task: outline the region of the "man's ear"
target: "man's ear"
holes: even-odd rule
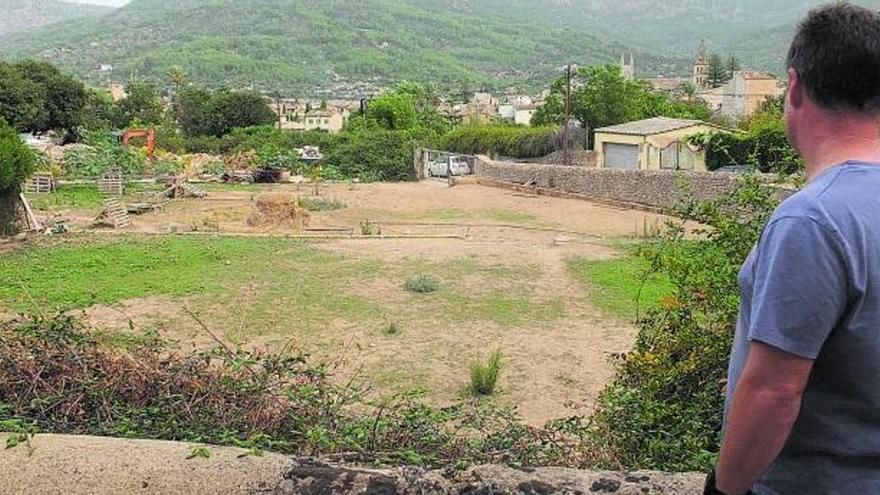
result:
[[[798,108],[803,104],[804,97],[805,95],[803,85],[799,78],[798,74],[795,68],[790,68],[788,71],[788,89],[787,94],[789,107]]]

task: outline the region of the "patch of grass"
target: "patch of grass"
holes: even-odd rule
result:
[[[662,298],[670,294],[673,289],[672,283],[664,276],[657,274],[646,275],[650,265],[648,261],[633,254],[627,254],[622,257],[599,261],[574,258],[567,260],[568,271],[577,279],[595,290],[590,301],[600,308],[616,316],[633,319],[638,313],[658,307]]]
[[[390,336],[398,335],[402,331],[399,327],[396,322],[391,322],[384,327],[382,331],[383,334]]]
[[[496,291],[486,294],[466,294],[458,292],[446,291],[444,297],[446,304],[443,310],[447,317],[455,321],[489,321],[502,326],[517,326],[525,324],[551,321],[565,316],[565,309],[561,300],[537,301],[529,290],[522,290],[515,293],[503,291]]]
[[[300,196],[297,200],[299,206],[311,212],[332,211],[345,208],[346,206],[343,202],[334,198],[324,197],[318,197]]]
[[[317,328],[339,316],[361,320],[379,315],[372,305],[342,292],[352,281],[378,273],[381,264],[348,260],[341,256],[320,251],[294,240],[267,238],[196,238],[174,237],[131,237],[88,244],[75,243],[35,247],[23,252],[0,257],[0,304],[13,311],[32,310],[34,301],[47,310],[84,308],[97,304],[113,304],[124,300],[148,296],[192,296],[195,309],[215,309],[227,320],[232,310],[246,311],[254,321],[254,333],[267,331],[265,323],[283,321],[299,328]],[[296,308],[296,311],[279,311],[280,308]]]
[[[63,185],[58,187],[54,193],[48,194],[36,194],[28,195],[28,200],[33,208],[39,210],[68,209],[90,209],[99,207],[102,204],[103,196],[95,185]]]
[[[437,279],[425,274],[421,274],[410,278],[406,281],[405,288],[410,292],[424,294],[436,292],[440,287],[440,283]]]
[[[488,212],[488,217],[493,220],[501,223],[520,224],[528,224],[536,221],[536,217],[531,214],[513,211],[503,210],[492,210]]]
[[[449,221],[463,220],[468,221],[489,221],[502,223],[521,224],[526,224],[536,222],[536,217],[530,214],[521,212],[506,210],[495,209],[487,210],[483,209],[467,210],[455,208],[447,208],[430,210],[417,216],[426,220]]]
[[[470,379],[469,392],[474,395],[483,396],[492,395],[495,391],[497,383],[502,367],[502,356],[500,351],[495,350],[489,357],[487,362],[476,362],[471,365],[470,370]]]

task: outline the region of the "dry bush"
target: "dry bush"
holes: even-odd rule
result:
[[[256,201],[256,210],[247,221],[250,226],[286,226],[300,229],[309,226],[310,214],[308,210],[301,206],[296,196],[282,193],[271,193],[259,196]]]

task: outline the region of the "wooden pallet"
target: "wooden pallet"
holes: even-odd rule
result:
[[[52,175],[42,174],[38,175],[34,175],[25,182],[24,187],[24,192],[30,194],[49,194],[55,191],[55,183]]]
[[[116,229],[124,228],[132,224],[132,219],[128,212],[127,207],[124,205],[116,198],[111,197],[104,200],[104,209],[95,221],[101,222],[105,222],[112,225]]]
[[[124,192],[124,181],[121,173],[115,172],[107,172],[97,181],[98,188],[102,193],[115,196],[121,196]]]

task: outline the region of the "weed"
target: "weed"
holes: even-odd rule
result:
[[[473,395],[487,396],[494,394],[502,366],[502,356],[500,352],[496,350],[489,357],[487,363],[476,362],[471,365],[470,372],[470,379],[469,392]]]
[[[405,288],[410,292],[424,294],[436,292],[440,288],[440,284],[438,280],[426,274],[420,274],[408,279],[405,284]]]
[[[322,197],[312,197],[300,196],[297,200],[299,206],[311,212],[330,211],[342,209],[346,207],[344,203],[334,198]]]
[[[360,231],[362,236],[377,236],[381,235],[381,228],[378,223],[373,222],[369,220],[365,220],[360,223]]]
[[[394,322],[391,322],[383,328],[383,334],[391,336],[399,334],[401,330],[400,329],[398,325]]]
[[[187,456],[186,459],[202,458],[207,459],[211,458],[212,454],[210,449],[206,447],[194,447]]]

